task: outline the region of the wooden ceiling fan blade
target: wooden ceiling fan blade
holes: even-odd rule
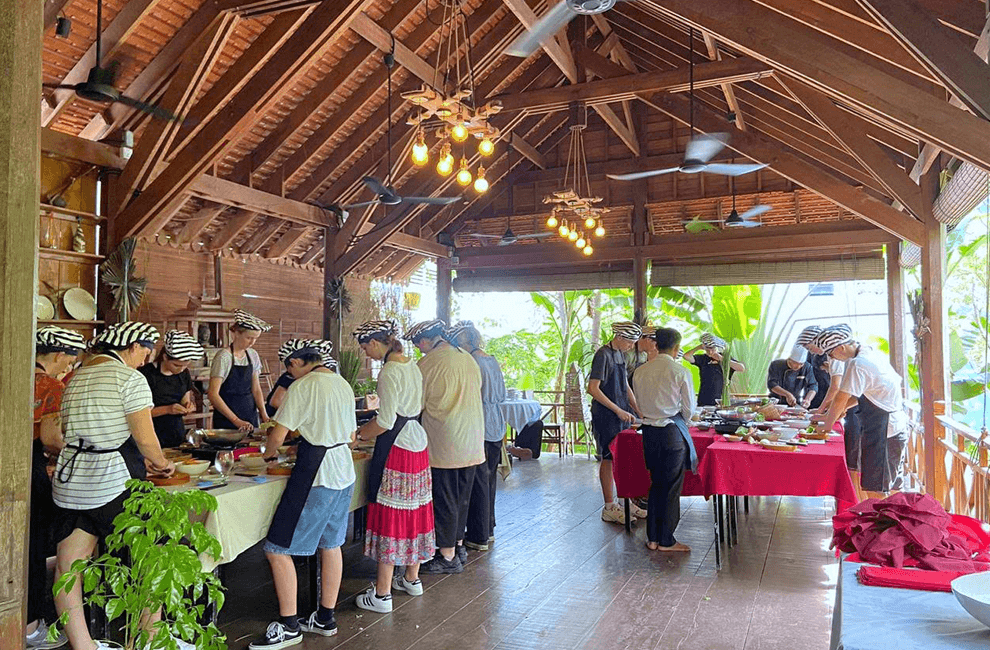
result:
[[[505,50],[506,55],[523,58],[529,58],[574,18],[578,14],[571,9],[565,0],[562,0],[552,8],[533,25],[532,29],[524,33]]]
[[[130,106],[150,115],[154,118],[169,121],[178,121],[181,119],[173,113],[159,106],[128,97],[124,95],[120,95],[116,101],[123,104]]]
[[[447,205],[461,200],[461,197],[400,197],[400,201],[407,203],[431,205]]]

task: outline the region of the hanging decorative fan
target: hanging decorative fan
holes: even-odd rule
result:
[[[557,233],[551,232],[547,232],[523,235],[517,235],[511,230],[511,225],[507,224],[507,229],[503,235],[493,235],[481,233],[475,233],[467,234],[466,236],[482,239],[497,240],[497,246],[503,246],[510,245],[522,240],[538,240],[554,236]]]
[[[102,280],[109,288],[114,298],[113,308],[121,321],[128,321],[140,304],[147,289],[147,279],[136,276],[136,263],[134,256],[137,240],[133,238],[126,238],[117,247],[100,266]]]

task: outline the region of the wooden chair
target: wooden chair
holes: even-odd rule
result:
[[[558,454],[561,458],[565,455],[567,443],[565,430],[560,411],[564,406],[562,399],[564,391],[533,391],[537,398],[541,400],[541,406],[546,409],[541,417],[544,423],[543,442],[548,445],[557,444]],[[545,403],[543,399],[553,400]],[[541,398],[542,394],[548,397]]]
[[[578,441],[583,441],[586,445],[588,458],[591,459],[591,447],[594,443],[591,433],[590,412],[586,397],[586,393],[582,376],[576,364],[572,364],[566,375],[563,402],[566,444],[573,454]]]

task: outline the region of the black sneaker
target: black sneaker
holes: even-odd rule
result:
[[[253,642],[248,646],[249,650],[278,650],[302,643],[303,638],[301,629],[291,630],[279,621],[275,621],[269,625],[263,638]]]
[[[460,562],[464,566],[467,562],[467,550],[463,544],[456,547],[455,554],[456,552],[456,557]]]
[[[455,555],[452,560],[448,560],[438,551],[433,559],[421,565],[420,569],[420,573],[431,574],[460,574],[463,570],[463,565],[459,558]]]
[[[335,635],[338,630],[338,626],[332,613],[329,621],[323,622],[318,619],[317,612],[313,612],[308,618],[299,618],[299,626],[302,631],[321,635],[327,637]]]

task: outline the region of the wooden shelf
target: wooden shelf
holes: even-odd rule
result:
[[[98,264],[105,260],[105,256],[92,253],[81,253],[69,250],[45,248],[38,247],[38,251],[39,257],[49,259],[58,259],[88,262]]]
[[[93,213],[58,207],[53,205],[41,203],[40,206],[41,211],[54,213],[69,216],[74,218],[78,217],[87,220],[98,223],[106,221],[106,217],[97,215]]]
[[[93,326],[105,324],[105,321],[101,320],[89,321],[85,321],[70,319],[39,319],[37,324],[56,325],[70,325]]]

